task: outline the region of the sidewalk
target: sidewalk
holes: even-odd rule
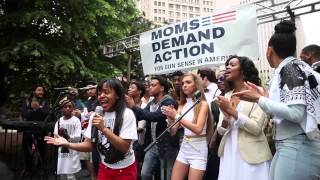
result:
[[[59,179],[59,177],[54,175],[48,175],[50,176],[44,175],[40,176],[39,174],[32,176],[28,176],[23,178],[19,178],[18,174],[16,173],[15,172],[16,176],[14,179],[27,180],[54,180]],[[89,174],[86,169],[82,169],[81,171],[76,174],[76,179],[79,180],[91,180]],[[3,180],[7,180],[5,177]]]

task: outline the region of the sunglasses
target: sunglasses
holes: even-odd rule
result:
[[[225,77],[223,75],[218,78],[218,83],[220,83],[224,81],[225,79]]]

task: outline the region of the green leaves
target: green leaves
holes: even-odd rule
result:
[[[125,71],[127,62],[124,58],[106,59],[102,54],[100,46],[106,43],[117,39],[126,37],[134,31],[131,22],[135,20],[138,16],[138,12],[135,8],[133,0],[119,0],[115,1],[101,0],[29,0],[12,0],[8,1],[0,1],[0,86],[0,93],[6,97],[11,97],[2,102],[9,104],[13,104],[17,109],[24,100],[24,95],[29,94],[32,86],[37,83],[42,83],[46,85],[49,95],[51,87],[62,86],[82,86],[81,82],[88,80],[100,80],[101,78],[110,77]]]

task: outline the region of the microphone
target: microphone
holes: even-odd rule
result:
[[[90,86],[79,88],[77,89],[79,90],[83,90],[96,89],[97,87],[97,85],[93,85],[95,86]]]
[[[97,141],[98,131],[96,127],[96,125],[95,127],[92,123],[91,136],[91,141],[94,143],[98,142]],[[95,109],[95,113],[101,115],[99,116],[103,116],[103,110],[102,106],[97,106]]]
[[[69,90],[73,88],[69,86],[70,87],[65,87],[53,88],[55,90]]]
[[[201,92],[202,91],[198,90],[194,93],[194,96],[195,100],[200,100],[201,96]]]

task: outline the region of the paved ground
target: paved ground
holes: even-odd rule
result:
[[[22,143],[22,132],[18,132],[15,130],[10,130],[6,132],[0,127],[0,180],[9,180],[9,175],[5,173],[6,169],[3,167],[10,167],[11,172],[14,176],[14,180],[24,179],[25,180],[52,180],[59,179],[53,172],[56,166],[54,148],[49,146],[48,150],[48,160],[47,169],[48,169],[46,173],[36,172],[36,175],[32,176],[28,176],[21,178],[22,170],[24,166],[23,164]],[[83,168],[80,172],[76,174],[77,180],[90,180],[90,177],[86,169]]]
[[[15,172],[16,176],[12,179],[17,180],[15,179],[26,180],[54,180],[59,179],[59,177],[51,173],[48,175],[49,174],[44,174],[40,175],[40,173],[37,174],[32,176],[20,177],[19,173],[21,173]],[[79,180],[91,180],[89,175],[87,171],[87,170],[82,169],[79,173],[76,174],[76,179]],[[0,178],[0,179],[5,180],[9,180],[8,177],[2,177],[4,178]]]

